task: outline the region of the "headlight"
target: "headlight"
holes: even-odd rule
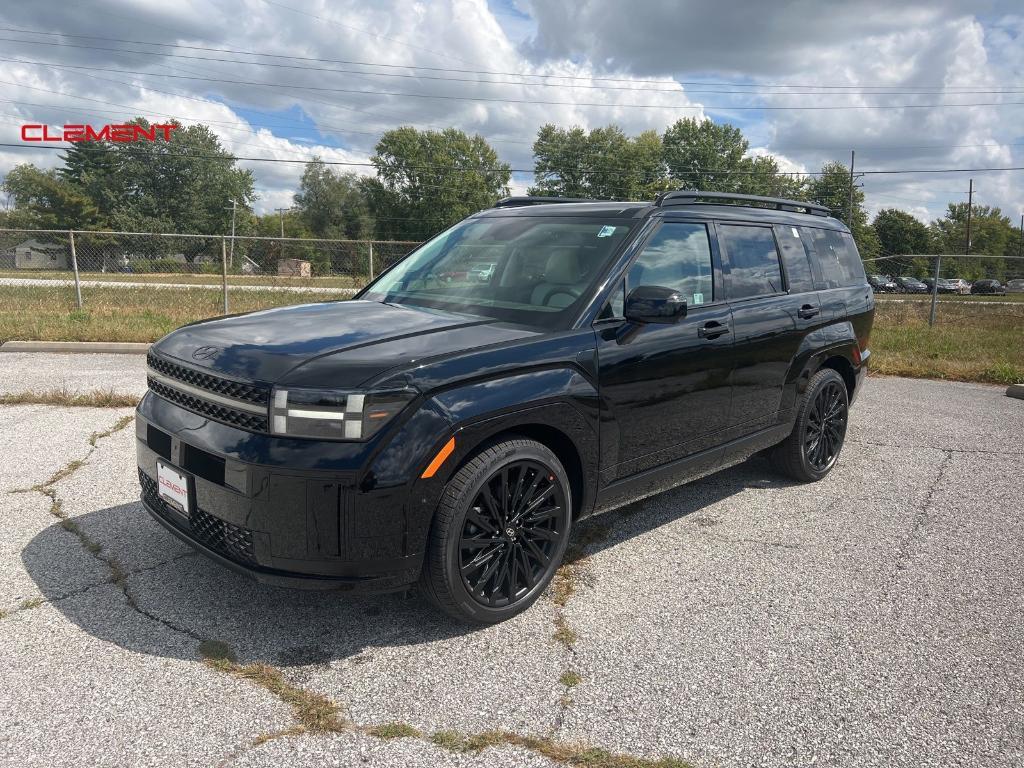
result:
[[[379,431],[413,399],[415,393],[406,390],[371,393],[316,389],[288,389],[276,388],[273,393],[271,411],[271,430],[273,434],[295,437],[340,440],[367,440]]]

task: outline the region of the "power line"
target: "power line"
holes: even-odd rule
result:
[[[526,104],[540,106],[562,106],[676,110],[795,111],[871,110],[904,109],[969,108],[987,106],[1011,106],[1024,105],[1024,101],[1005,101],[954,103],[868,105],[858,104],[832,105],[762,105],[756,106],[708,105],[704,104],[688,105],[645,104],[544,100],[475,96],[463,96],[448,94],[430,94],[375,90],[352,89],[291,83],[282,84],[243,80],[179,75],[83,65],[74,65],[0,57],[0,61],[64,69],[109,72],[147,77],[157,77],[248,86],[335,93],[343,93],[365,96],[388,96],[434,100]]]
[[[575,75],[435,67],[420,65],[400,64],[267,53],[237,49],[135,40],[121,38],[39,31],[16,27],[0,27],[0,31],[52,36],[74,39],[85,39],[169,48],[302,61],[400,69],[518,77],[553,78],[567,80],[653,84],[665,84],[665,79],[616,78],[585,75]],[[905,88],[907,86],[870,84],[864,85],[796,83],[747,83],[734,81],[674,80],[681,85],[707,86],[711,85],[751,89],[766,89],[823,88],[848,91],[857,91],[867,89],[883,91]],[[923,91],[930,90],[940,93],[950,91],[946,85],[916,86]],[[986,84],[957,86],[953,88],[970,91],[991,86]],[[1012,88],[1024,88],[1023,84]],[[246,62],[256,64],[260,62]]]
[[[626,86],[499,80],[483,80],[478,78],[446,77],[433,75],[387,72],[370,72],[359,70],[213,57],[59,42],[0,37],[0,41],[5,42],[61,47],[192,60],[340,74],[353,74],[368,77],[384,77],[459,83],[598,90],[607,91],[626,91],[683,94],[780,95],[846,95],[852,92],[868,95],[926,95],[949,94],[990,95],[1024,93],[1024,87],[990,88],[967,88],[960,86],[945,88],[940,91],[919,88],[879,91],[873,91],[870,86],[861,87],[817,86],[787,86],[788,89],[800,89],[790,93],[781,93],[760,88],[756,90],[734,90],[742,84],[731,84],[728,89],[708,88],[702,82],[696,87],[687,87],[684,92],[678,88],[654,88],[642,86]],[[370,63],[360,63],[359,66],[384,66]],[[663,80],[659,84],[670,86],[670,81]],[[674,79],[671,84],[683,85]],[[536,75],[542,77],[559,77],[555,76]]]

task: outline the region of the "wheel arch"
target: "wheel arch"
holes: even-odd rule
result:
[[[508,426],[481,439],[468,448],[459,461],[454,463],[446,477],[446,482],[477,454],[489,446],[509,439],[522,438],[532,440],[545,446],[554,453],[565,470],[570,482],[573,521],[579,519],[589,494],[586,485],[587,480],[583,460],[579,448],[570,436],[560,429],[550,424],[535,421],[519,423],[513,426]]]

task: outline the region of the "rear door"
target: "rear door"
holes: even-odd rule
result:
[[[726,296],[732,310],[734,330],[734,367],[731,376],[733,398],[731,430],[732,437],[739,437],[776,423],[786,381],[793,359],[808,328],[820,322],[820,307],[815,293],[798,290],[791,293],[783,271],[775,228],[769,223],[749,223],[717,222],[716,226],[721,247]],[[810,277],[806,269],[794,276],[794,286],[807,288]],[[793,232],[781,232],[787,253],[794,254]],[[792,259],[795,266],[799,266],[799,259]]]

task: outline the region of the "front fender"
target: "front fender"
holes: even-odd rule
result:
[[[402,486],[406,510],[407,552],[423,552],[431,520],[448,480],[466,460],[476,453],[481,445],[498,434],[518,431],[528,434],[556,434],[570,445],[579,458],[580,477],[578,510],[585,515],[593,508],[598,458],[598,434],[596,429],[598,401],[596,387],[578,370],[570,366],[530,371],[515,375],[470,383],[436,393],[425,402],[374,460],[362,483],[378,488]],[[432,478],[420,477],[431,460],[453,436],[456,448]]]

